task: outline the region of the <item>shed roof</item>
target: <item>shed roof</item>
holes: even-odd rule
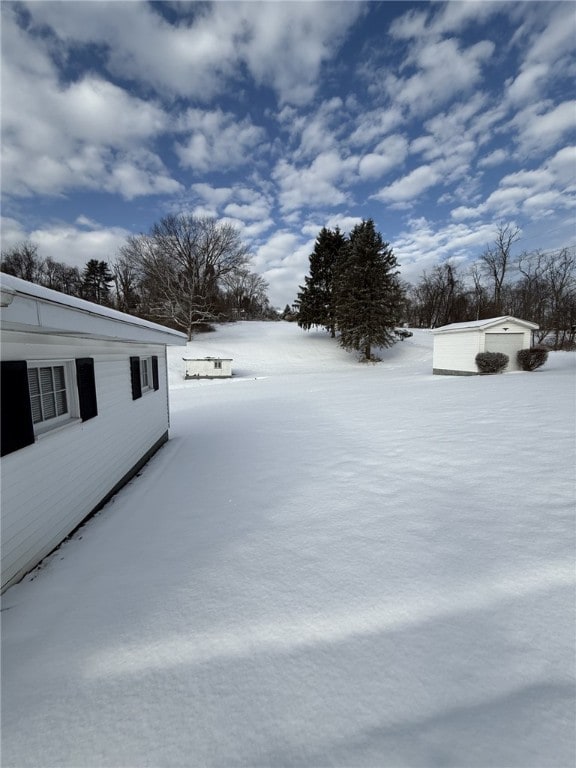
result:
[[[0,288],[2,296],[2,308],[0,319],[2,330],[21,331],[69,336],[172,345],[184,345],[188,342],[185,334],[155,323],[103,306],[31,283],[16,277],[2,273],[0,280]]]
[[[481,331],[504,322],[513,322],[518,325],[534,330],[538,329],[538,325],[534,323],[516,318],[508,315],[495,318],[454,323],[432,329],[433,334],[449,332],[458,332],[472,330]]]
[[[181,358],[185,361],[190,362],[221,361],[232,361],[232,358],[228,358],[217,356],[209,356],[201,358],[185,357]]]

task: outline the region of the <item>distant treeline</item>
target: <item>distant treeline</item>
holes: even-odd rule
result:
[[[36,244],[25,242],[3,253],[0,262],[1,271],[64,293],[118,309],[184,331],[190,339],[195,331],[208,328],[212,323],[240,319],[277,319],[277,314],[270,305],[267,294],[268,285],[263,278],[249,269],[249,252],[242,243],[238,230],[232,225],[209,218],[183,215],[168,215],[154,225],[149,233],[129,237],[112,262],[89,260],[83,270],[40,256]]]

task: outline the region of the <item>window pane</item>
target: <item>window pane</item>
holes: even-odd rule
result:
[[[40,392],[38,374],[38,369],[28,369],[28,378],[30,395],[32,396],[39,395]]]
[[[48,367],[43,367],[39,369],[40,377],[40,384],[42,393],[48,393],[53,391],[52,369]]]
[[[56,412],[55,398],[53,393],[47,393],[42,395],[42,407],[45,421],[47,419],[53,418],[57,415]]]
[[[68,412],[67,405],[66,391],[63,390],[56,393],[55,398],[56,396],[56,401],[57,415],[62,415]]]
[[[148,368],[149,360],[144,357],[141,361],[141,383],[143,389],[149,387],[149,375]]]
[[[57,366],[53,368],[55,390],[65,389],[65,381],[64,366]]]
[[[33,423],[37,423],[42,421],[42,413],[40,397],[40,389],[38,371],[37,369],[28,369],[28,378],[30,398]]]

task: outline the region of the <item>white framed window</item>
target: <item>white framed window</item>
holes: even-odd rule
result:
[[[79,417],[79,412],[77,390],[75,374],[75,361],[67,360],[65,361],[40,361],[28,362],[28,385],[33,426],[35,434],[41,434],[64,424]]]
[[[152,359],[151,357],[140,358],[140,366],[141,388],[142,394],[153,389]]]
[[[222,361],[220,360],[215,360],[214,363],[214,368],[217,369],[222,369]]]

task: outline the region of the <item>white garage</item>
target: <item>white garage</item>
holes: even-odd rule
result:
[[[434,329],[433,373],[443,375],[476,375],[478,371],[475,361],[476,355],[481,352],[502,352],[510,358],[505,371],[519,370],[516,359],[517,351],[532,347],[532,332],[538,329],[538,325],[531,322],[522,320],[509,316],[451,324]]]

